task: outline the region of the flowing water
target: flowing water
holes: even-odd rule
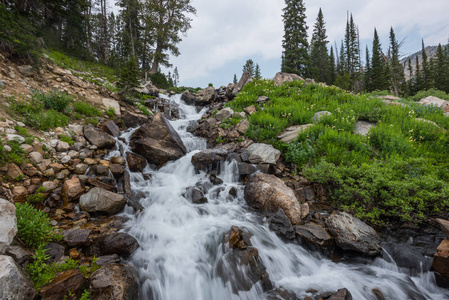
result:
[[[139,173],[131,173],[132,189],[142,195],[141,203],[145,209],[142,213],[135,215],[130,208],[125,213],[128,219],[124,229],[139,241],[140,247],[129,261],[138,269],[141,285],[141,299],[187,300],[240,299],[266,299],[260,284],[254,285],[250,291],[233,293],[230,282],[225,282],[218,274],[217,267],[223,256],[222,245],[223,236],[234,224],[252,233],[251,242],[258,249],[260,257],[274,285],[292,291],[301,298],[312,295],[309,290],[315,290],[319,292],[335,291],[345,287],[350,291],[354,299],[376,299],[370,290],[377,288],[382,291],[386,299],[449,299],[449,292],[436,286],[432,272],[424,272],[412,277],[408,271],[397,267],[394,263],[378,258],[371,262],[349,263],[335,263],[315,253],[311,253],[297,244],[285,243],[276,235],[260,217],[248,210],[243,195],[243,186],[238,181],[238,170],[235,162],[227,162],[222,165],[219,177],[225,182],[221,185],[212,187],[206,195],[209,203],[201,204],[193,204],[183,197],[186,188],[210,181],[208,175],[203,172],[197,175],[190,161],[194,154],[206,148],[205,141],[187,132],[186,128],[191,121],[199,119],[203,113],[197,113],[194,107],[185,105],[180,99],[180,94],[169,99],[179,104],[182,119],[170,122],[180,135],[188,150],[186,155],[174,162],[170,162],[158,170],[147,169],[143,171],[150,174],[150,179],[146,179]],[[229,190],[233,187],[238,189],[237,197],[229,196]],[[133,131],[121,135],[128,141]],[[120,141],[126,152],[128,146]]]

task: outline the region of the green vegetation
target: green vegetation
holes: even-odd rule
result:
[[[45,189],[44,187],[40,186],[36,191],[34,194],[30,195],[26,198],[27,202],[34,203],[42,203],[42,201],[46,198]]]
[[[105,114],[110,118],[115,118],[115,109],[113,107],[109,107],[109,108],[105,110]]]
[[[71,137],[67,135],[61,134],[60,136],[59,134],[59,139],[62,141],[68,143],[71,147],[74,143],[74,142]]]
[[[323,184],[327,189],[329,198],[336,205],[372,222],[380,224],[387,221],[413,221],[418,222],[430,214],[442,211],[449,207],[449,133],[443,129],[449,129],[449,117],[444,116],[443,111],[435,106],[422,106],[412,101],[401,99],[402,105],[386,105],[381,99],[367,95],[351,95],[336,87],[323,87],[316,84],[305,85],[302,81],[287,83],[277,88],[272,81],[265,80],[261,81],[256,80],[246,85],[240,94],[228,106],[239,112],[251,105],[256,105],[257,112],[249,116],[250,126],[246,135],[256,141],[270,143],[283,152],[287,161],[295,165],[309,180]],[[279,141],[277,137],[286,127],[302,124],[310,124],[315,113],[320,111],[330,111],[331,115],[323,116],[315,124],[299,134],[297,139],[288,144]],[[355,123],[359,120],[376,122],[377,126],[371,129],[367,136],[355,134]],[[262,95],[270,97],[270,103],[259,104],[255,101]]]
[[[97,108],[92,105],[93,104],[88,102],[82,101],[77,101],[73,103],[73,109],[75,113],[78,113],[83,115],[87,117],[97,117],[101,116],[101,111]]]
[[[11,162],[19,165],[25,162],[25,156],[26,154],[24,150],[20,147],[20,143],[17,140],[9,141],[5,144],[8,145],[11,149],[12,150],[8,152],[3,145],[3,142],[0,136],[0,166],[2,166],[6,164],[7,163]]]
[[[45,108],[54,110],[58,112],[64,112],[72,100],[72,97],[64,93],[56,91],[51,92],[47,94],[42,92],[35,92],[33,98],[38,101],[42,101],[42,104],[43,102]]]

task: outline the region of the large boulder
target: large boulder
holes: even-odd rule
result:
[[[98,237],[93,242],[90,251],[91,255],[100,256],[116,254],[126,258],[132,255],[139,245],[136,239],[132,236],[126,233],[111,233],[111,234]]]
[[[314,125],[312,124],[305,124],[303,125],[297,125],[286,128],[278,137],[282,142],[289,143],[291,142],[298,137],[298,134],[304,131],[310,127]]]
[[[217,268],[217,272],[224,282],[229,282],[235,295],[240,291],[249,291],[256,283],[260,282],[264,291],[272,290],[273,286],[265,267],[260,258],[257,248],[253,247],[250,240],[251,233],[242,231],[238,226],[232,226],[230,231],[225,234],[222,247],[223,255],[218,264]]]
[[[67,299],[68,296],[71,295],[80,297],[83,292],[86,280],[83,274],[77,269],[71,269],[61,273],[54,279],[49,283],[41,288],[40,295],[42,300],[60,300]]]
[[[244,193],[247,204],[251,207],[275,213],[280,209],[282,209],[293,225],[301,223],[301,210],[300,205],[295,196],[294,191],[290,188],[281,180],[273,175],[259,173],[254,175],[253,176],[250,181],[245,187]]]
[[[63,185],[61,194],[62,196],[64,201],[69,202],[76,200],[85,192],[85,187],[83,182],[77,177],[72,177],[72,178],[65,181]]]
[[[449,101],[444,100],[433,96],[429,96],[427,97],[422,99],[417,103],[424,105],[433,105],[441,108],[447,110],[445,109],[449,108]]]
[[[145,158],[141,156],[131,152],[127,152],[126,158],[128,163],[129,170],[133,172],[140,172],[147,166],[147,162]]]
[[[338,212],[333,214],[326,220],[326,224],[332,236],[335,238],[337,246],[344,250],[349,250],[361,253],[364,255],[373,257],[381,254],[380,237],[374,229],[359,219],[345,212]]]
[[[17,221],[15,213],[16,211],[15,206],[11,203],[4,199],[0,198],[0,255],[4,254],[7,248],[11,243],[13,239],[17,232]]]
[[[89,239],[89,236],[91,231],[88,229],[84,229],[81,228],[77,229],[69,229],[62,232],[64,243],[65,241],[70,248],[76,247],[80,247],[84,246],[88,243]]]
[[[226,160],[227,154],[228,154],[226,150],[222,148],[215,149],[208,149],[197,153],[193,155],[191,161],[196,170],[215,170],[219,168],[220,162]]]
[[[330,300],[351,300],[353,299],[351,293],[345,288],[341,289],[340,289],[334,294],[329,298],[327,299]]]
[[[120,105],[118,101],[113,99],[104,98],[103,97],[102,102],[106,109],[110,109],[110,108],[114,109],[114,112],[117,117],[120,117],[121,115]]]
[[[316,113],[312,116],[312,123],[314,123],[314,124],[319,122],[322,117],[325,116],[332,115],[332,113],[328,111],[320,111]]]
[[[134,128],[140,126],[145,123],[148,119],[149,118],[144,115],[138,114],[127,111],[122,115],[121,119],[125,124],[126,127],[130,128]]]
[[[208,87],[205,89],[201,90],[196,93],[196,105],[200,106],[204,106],[209,104],[217,99],[217,95],[214,87]]]
[[[448,288],[449,286],[449,239],[444,239],[438,247],[433,259],[432,270],[436,273],[437,285]]]
[[[84,128],[84,135],[87,140],[92,144],[100,148],[110,148],[114,146],[116,142],[114,138],[110,135],[107,133],[103,131],[98,129],[91,125],[86,125]]]
[[[300,225],[295,227],[296,235],[302,239],[302,241],[311,246],[314,246],[324,250],[329,250],[333,247],[334,243],[333,239],[324,227],[319,224],[315,223],[307,223],[309,224]]]
[[[112,215],[119,212],[123,209],[127,202],[124,196],[122,195],[111,192],[99,187],[92,188],[88,193],[81,196],[79,201],[80,209],[84,211],[96,213],[103,213],[107,214]]]
[[[286,73],[278,72],[275,76],[273,80],[275,84],[275,85],[280,86],[285,83],[299,80],[303,80],[304,79],[300,76],[296,74]]]
[[[376,123],[367,121],[357,121],[355,125],[355,133],[366,137],[371,129],[372,128],[376,127]]]
[[[188,105],[196,105],[197,98],[187,90],[181,96],[181,100],[182,100]]]
[[[116,264],[107,264],[93,273],[90,277],[90,285],[89,289],[90,295],[90,299],[95,300],[108,300],[112,299],[117,300],[124,300],[139,299],[139,290],[138,277],[135,270],[130,265]]]
[[[252,78],[250,73],[248,72],[244,72],[242,75],[242,76],[238,83],[235,85],[234,86],[232,91],[231,98],[234,98],[243,88],[246,84],[252,81]]]
[[[12,257],[8,256],[0,255],[0,299],[29,299],[31,300],[36,298],[37,294],[33,284],[23,269],[16,263]]]
[[[227,119],[231,118],[234,113],[234,111],[230,108],[224,108],[216,113],[214,117],[216,120],[220,122],[226,119]]]
[[[134,152],[146,158],[150,163],[160,167],[170,160],[176,160],[183,156],[187,151],[179,135],[161,113],[158,113],[149,121],[140,127],[131,137],[131,146]]]
[[[268,164],[275,165],[280,157],[281,152],[270,145],[261,143],[255,143],[248,147],[242,154],[242,159],[251,163],[256,164]]]

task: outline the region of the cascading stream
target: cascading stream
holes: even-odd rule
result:
[[[186,189],[200,182],[209,183],[208,175],[203,172],[196,174],[191,159],[194,154],[206,148],[206,142],[188,133],[186,129],[190,122],[199,119],[203,112],[198,113],[194,107],[185,105],[180,99],[180,95],[170,97],[161,96],[179,104],[181,119],[170,122],[182,139],[188,151],[186,155],[176,161],[168,163],[159,170],[144,170],[151,175],[146,181],[141,173],[131,173],[131,188],[145,196],[140,200],[145,211],[135,216],[131,209],[124,211],[128,219],[124,229],[138,240],[140,247],[129,261],[138,269],[141,285],[141,299],[185,300],[240,299],[266,299],[261,287],[258,283],[249,291],[234,294],[229,282],[225,283],[217,273],[217,266],[223,255],[222,248],[223,235],[234,225],[247,230],[253,234],[250,242],[258,249],[260,257],[274,285],[291,291],[301,297],[312,295],[306,291],[313,289],[320,292],[335,291],[345,286],[351,293],[354,299],[376,299],[370,290],[377,288],[381,290],[387,299],[449,299],[449,291],[437,287],[432,273],[426,272],[412,277],[407,270],[402,270],[394,264],[380,258],[368,263],[335,263],[315,253],[310,253],[299,245],[284,242],[262,222],[258,216],[248,210],[243,195],[243,186],[238,181],[238,171],[236,162],[227,162],[223,164],[220,177],[225,183],[212,187],[205,195],[209,202],[204,204],[193,204],[182,196]],[[237,197],[229,196],[229,190],[233,187],[238,189]],[[125,132],[122,136],[128,141],[133,132]],[[120,142],[122,147],[127,150],[127,143]]]

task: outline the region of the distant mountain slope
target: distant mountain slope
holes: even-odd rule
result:
[[[417,56],[420,64],[421,66],[422,62],[422,52],[421,50],[419,51],[414,53],[404,58],[400,61],[404,67],[404,71],[406,80],[410,80],[410,75],[408,69],[408,60],[411,59],[411,64],[413,69],[413,73],[415,72],[416,66],[416,58]],[[427,46],[425,49],[427,55],[429,60],[434,57],[436,56],[438,46]]]

